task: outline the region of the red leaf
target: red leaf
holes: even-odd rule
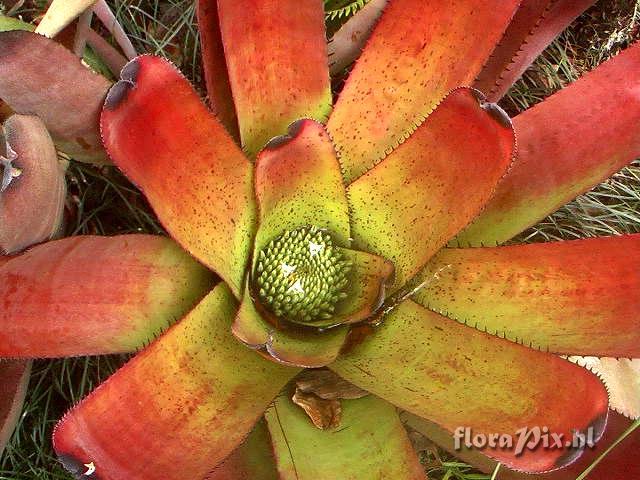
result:
[[[139,348],[188,311],[212,286],[211,273],[194,261],[172,241],[162,237],[146,235],[126,235],[117,237],[74,237],[40,245],[0,266],[0,297],[3,306],[0,310],[0,357],[50,357],[129,352]]]
[[[474,86],[485,93],[490,101],[495,102],[499,101],[508,90],[522,75],[535,59],[573,20],[595,3],[595,0],[523,0],[505,34],[478,76]]]
[[[238,126],[224,54],[218,15],[217,0],[198,0],[197,7],[198,30],[200,37],[202,53],[202,60],[209,104],[213,112],[234,138],[239,138]]]
[[[299,118],[308,117],[320,121],[326,120],[331,108],[331,95],[324,23],[323,1],[317,0],[218,0],[218,10],[226,60],[244,149],[252,158],[273,137],[286,134],[288,125]]]
[[[515,117],[514,126],[518,140],[518,157],[483,212],[458,238],[459,245],[491,245],[508,240],[619,170],[640,155],[640,44],[635,44],[568,87],[563,89],[536,106]]]

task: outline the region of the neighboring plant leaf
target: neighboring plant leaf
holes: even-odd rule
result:
[[[245,438],[275,395],[297,371],[263,359],[236,341],[228,331],[237,305],[228,288],[222,283],[208,295],[191,313],[118,371],[64,417],[54,431],[54,447],[63,465],[74,474],[81,475],[86,471],[85,464],[94,463],[95,477],[101,480],[121,480],[125,478],[140,480],[178,480],[202,478],[229,455]]]
[[[209,289],[213,282],[212,275],[177,246],[172,240],[157,236],[143,235],[125,235],[114,237],[79,236],[42,244],[0,266],[0,297],[4,303],[0,314],[0,357],[54,357],[129,352],[140,348],[188,311]]]
[[[0,364],[0,454],[1,456],[12,434],[21,414],[23,404],[27,391],[31,369],[32,361],[2,361]]]
[[[547,427],[549,431],[571,438],[574,430],[585,432],[592,426],[594,440],[599,439],[606,422],[608,398],[606,390],[598,378],[586,370],[554,355],[536,351],[464,326],[430,311],[406,299],[385,317],[381,326],[349,352],[343,355],[329,367],[348,381],[412,413],[431,420],[452,433],[460,427],[470,427],[475,434],[503,433],[515,436],[521,428]],[[511,468],[531,472],[542,472],[562,467],[574,461],[581,451],[563,447],[559,448],[524,450],[520,456],[512,449],[486,450],[487,454]]]
[[[77,160],[92,163],[103,163],[107,162],[98,131],[98,117],[105,96],[110,84],[106,79],[83,66],[80,60],[65,48],[54,41],[32,32],[17,31],[0,32],[0,96],[16,113],[35,114],[44,122],[52,137],[59,148]]]
[[[577,17],[595,3],[595,0],[524,0],[516,13],[503,38],[492,54],[489,60],[482,70],[473,86],[484,92],[490,101],[495,102],[499,101],[514,83],[521,77],[524,72],[552,41]]]
[[[417,273],[433,254],[477,215],[492,194],[497,183],[511,163],[514,150],[514,135],[507,116],[495,105],[485,103],[476,90],[459,89],[452,92],[430,117],[425,120],[407,139],[375,167],[350,185],[347,190],[352,212],[352,233],[355,248],[377,254],[392,261],[395,267],[395,279],[389,290],[391,294]]]
[[[22,30],[29,31],[33,31],[35,28],[35,26],[13,17],[11,17],[4,15],[0,15],[0,31]]]
[[[640,234],[631,235],[491,248],[445,249],[436,255],[421,274],[421,279],[437,278],[414,295],[416,301],[426,307],[473,327],[534,348],[561,354],[640,357],[640,297],[632,293],[640,289]]]
[[[114,14],[105,0],[97,0],[93,10],[104,26],[112,36],[125,55],[130,60],[135,58],[138,54],[122,26],[118,21]]]
[[[619,170],[640,155],[640,42],[630,47],[571,85],[514,118],[514,126],[518,140],[518,156],[508,174],[498,186],[495,194],[478,218],[458,236],[453,245],[466,246],[494,245],[508,240]]]
[[[288,125],[300,118],[307,117],[323,122],[330,112],[332,103],[329,76],[325,32],[321,0],[218,0],[218,11],[230,82],[237,113],[243,148],[250,157],[254,157],[272,137],[286,134]]]
[[[624,432],[577,477],[576,480],[584,480],[592,471],[596,470],[601,463],[623,442],[634,437],[634,432],[637,436],[638,429],[640,426],[640,420],[635,420]],[[627,479],[629,474],[630,474],[637,478],[637,473],[630,472],[638,465],[629,467],[627,465],[629,458],[635,459],[635,455],[630,456],[626,455],[620,459],[614,467],[614,469],[618,471],[613,473],[614,476]],[[638,445],[636,441],[635,448],[629,449],[634,452],[638,452]],[[612,478],[610,475],[608,478]]]
[[[190,253],[225,279],[238,297],[242,291],[244,275],[251,248],[255,225],[255,211],[251,165],[218,120],[210,113],[189,83],[173,65],[159,57],[141,56],[127,64],[122,73],[123,79],[114,85],[106,100],[101,122],[104,144],[114,162],[145,194],[159,219],[172,236]]]
[[[111,79],[112,73],[116,75],[120,72],[121,64],[119,68],[116,63],[120,61],[121,55],[107,42],[94,31],[89,29],[87,43],[92,48],[84,49],[83,60],[93,71]],[[33,31],[35,26],[12,17],[0,15],[0,31],[9,31],[16,30]]]
[[[58,161],[55,147],[42,121],[35,116],[13,115],[4,123],[4,138],[6,142],[6,156],[4,168],[5,188],[0,190],[0,253],[15,253],[33,244],[48,240],[58,233],[62,223],[66,191],[64,170]]]
[[[605,357],[601,358],[593,357],[569,357],[569,360],[573,361],[583,366],[596,373],[602,380],[606,386],[609,393],[610,403],[611,408],[629,418],[637,420],[640,416],[640,359],[616,358]]]
[[[92,29],[87,30],[87,44],[98,56],[108,68],[109,72],[112,76],[118,76],[121,70],[127,62],[127,59],[102,37]]]
[[[302,480],[335,479],[345,480],[380,479],[425,480],[426,476],[393,406],[373,396],[358,399],[342,401],[342,419],[339,426],[331,429],[321,430],[314,426],[301,408],[297,406],[285,395],[279,395],[265,414],[276,457],[280,480]]]
[[[344,169],[345,180],[348,184],[375,165],[400,143],[406,139],[406,135],[420,123],[452,89],[472,82],[501,36],[518,4],[518,0],[504,0],[487,9],[485,0],[469,0],[442,3],[420,0],[395,0],[389,4],[349,77],[338,99],[327,126]]]
[[[40,34],[50,38],[54,37],[84,12],[93,6],[97,0],[53,0],[47,10],[35,31]]]
[[[336,76],[358,58],[362,50],[383,10],[387,4],[388,0],[371,0],[359,11],[343,25],[332,37],[328,45],[328,53],[330,64],[330,72],[332,76]]]

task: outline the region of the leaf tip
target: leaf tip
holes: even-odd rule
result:
[[[120,73],[120,80],[113,85],[108,92],[104,103],[104,107],[109,110],[114,110],[126,97],[131,88],[135,87],[140,68],[139,58],[134,58],[123,67]]]
[[[297,137],[302,130],[306,122],[311,121],[307,119],[299,119],[289,124],[286,134],[277,136],[268,141],[264,148],[266,150],[271,150],[276,149],[288,143]]]
[[[495,103],[487,101],[487,97],[480,91],[476,89],[471,89],[471,92],[478,102],[479,106],[484,110],[495,120],[501,125],[506,128],[512,128],[512,123],[511,119],[505,110]]]
[[[121,80],[129,82],[135,85],[140,68],[139,58],[134,58],[126,64],[124,66],[121,70],[120,75]]]
[[[506,128],[512,128],[512,123],[511,119],[505,110],[498,105],[494,103],[485,103],[480,105],[488,114],[502,126]]]
[[[120,80],[113,85],[109,90],[106,97],[104,104],[105,109],[110,110],[115,110],[118,106],[126,97],[129,90],[135,85],[131,82],[126,80]]]
[[[72,474],[76,479],[93,480],[100,480],[95,470],[95,466],[92,462],[85,464],[70,455],[64,454],[58,454],[58,460],[66,470]]]

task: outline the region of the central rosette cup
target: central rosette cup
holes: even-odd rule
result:
[[[302,227],[285,233],[269,242],[266,247],[259,252],[254,281],[254,288],[261,304],[279,319],[310,326],[322,326],[331,322],[339,302],[347,297],[346,289],[353,266],[340,249],[335,247],[330,234],[315,227]]]
[[[344,182],[333,144],[323,125],[311,120],[300,120],[289,126],[288,134],[272,139],[256,157],[254,182],[258,221],[250,264],[241,305],[232,328],[234,335],[245,344],[280,362],[307,367],[320,367],[332,362],[342,349],[352,325],[374,318],[384,301],[387,283],[394,273],[393,264],[380,256],[363,251],[367,245],[355,245],[352,237],[349,205]]]

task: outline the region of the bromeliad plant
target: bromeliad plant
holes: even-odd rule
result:
[[[577,430],[599,439],[607,425],[608,394],[596,375],[554,354],[638,357],[640,236],[629,236],[523,246],[481,247],[504,242],[640,154],[640,46],[635,46],[513,121],[495,103],[500,89],[486,88],[489,97],[465,85],[485,81],[493,64],[495,85],[503,86],[526,59],[507,63],[523,42],[535,50],[590,2],[552,2],[540,12],[538,2],[500,1],[423,2],[418,0],[390,0],[333,108],[321,0],[222,0],[199,2],[199,20],[211,114],[182,75],[162,57],[142,56],[128,63],[106,97],[100,119],[103,145],[114,163],[141,188],[174,241],[155,236],[79,237],[44,244],[4,263],[0,269],[2,299],[0,357],[48,357],[133,351],[172,326],[64,417],[54,432],[54,446],[63,464],[79,478],[119,479],[324,478],[425,478],[393,405],[432,421],[449,434],[462,426],[482,434],[514,434],[522,428],[545,428],[568,439]],[[101,91],[104,81],[78,71],[79,62],[51,41],[29,32],[0,33],[0,96],[17,110],[26,108],[46,119],[50,128],[69,114],[61,98]],[[374,395],[346,400],[338,427],[320,431],[289,398],[291,381],[304,368],[324,367]],[[487,455],[518,471],[543,472],[572,464],[582,451],[562,446],[516,453],[511,449],[486,450]],[[62,129],[56,135],[77,147],[99,152],[90,135],[74,138]],[[334,378],[320,388],[339,397],[345,383]],[[548,24],[546,13],[560,3],[572,6]],[[23,95],[52,80],[56,83],[48,94]],[[533,24],[536,42],[518,36]]]

